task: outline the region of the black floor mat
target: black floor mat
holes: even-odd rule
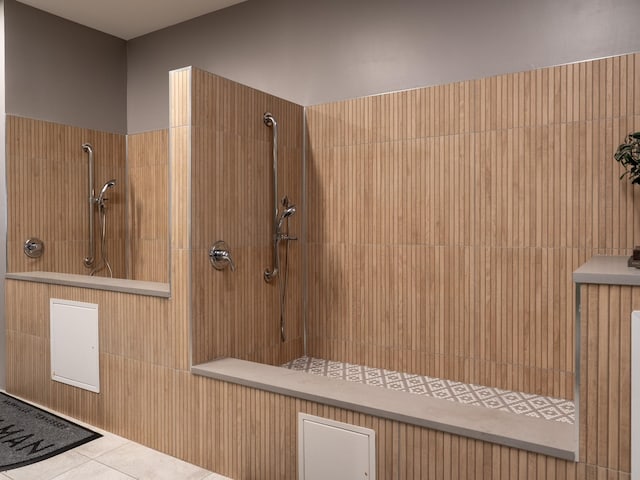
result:
[[[7,470],[23,466],[49,458],[100,437],[100,434],[10,396],[0,392],[0,471]]]

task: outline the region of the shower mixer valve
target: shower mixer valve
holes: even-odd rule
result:
[[[221,240],[217,240],[212,246],[209,251],[209,256],[211,265],[217,270],[223,270],[229,267],[233,273],[235,270],[235,265],[230,254],[229,249],[226,243]]]

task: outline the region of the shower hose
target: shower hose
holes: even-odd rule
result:
[[[90,276],[93,276],[97,273],[101,271],[106,267],[108,271],[110,279],[113,277],[113,271],[107,256],[106,245],[106,208],[104,204],[101,204],[99,209],[100,211],[100,223],[101,229],[100,233],[101,241],[101,255],[102,261],[101,265],[97,266],[91,271]]]

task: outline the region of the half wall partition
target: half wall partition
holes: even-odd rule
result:
[[[192,358],[194,365],[223,356],[276,365],[282,364],[303,354],[303,284],[302,241],[290,242],[288,254],[288,276],[285,302],[286,328],[286,341],[281,341],[279,291],[277,282],[266,283],[263,276],[264,270],[272,264],[273,246],[273,193],[280,199],[287,195],[290,201],[300,206],[303,202],[303,170],[302,157],[303,107],[196,68],[172,72],[173,92],[182,92],[172,99],[172,119],[176,137],[186,135],[190,142],[191,225],[192,299]],[[216,240],[225,240],[236,266],[235,270],[216,271],[209,262],[209,249]],[[271,112],[278,121],[278,192],[273,192],[272,167],[272,132],[263,121],[264,112]],[[301,235],[302,222],[302,214],[289,217],[291,231]]]

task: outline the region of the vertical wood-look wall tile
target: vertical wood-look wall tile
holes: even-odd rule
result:
[[[129,135],[127,139],[128,170],[127,181],[127,205],[128,239],[127,264],[128,278],[165,283],[169,282],[169,242],[168,221],[169,217],[168,164],[169,147],[168,140],[168,129]]]
[[[126,149],[125,136],[9,115],[7,119],[7,230],[7,272],[17,272],[39,270],[66,273],[86,274],[90,271],[84,267],[83,258],[88,254],[87,193],[87,155],[80,146],[88,141],[94,148],[94,174],[96,195],[104,182],[114,178],[121,183],[109,192],[108,224],[107,233],[108,255],[116,276],[125,277],[125,207]],[[30,237],[39,237],[45,243],[45,254],[37,259],[30,259],[23,254],[23,244]],[[96,261],[100,259],[99,232],[100,223],[96,207],[95,213],[95,251]]]
[[[309,109],[309,318],[311,350],[375,365],[377,361],[473,382],[516,386],[518,390],[549,392],[571,397],[574,371],[572,270],[595,253],[625,254],[630,237],[621,231],[635,193],[616,181],[608,150],[616,146],[617,134],[638,128],[640,118],[638,54],[618,59],[504,76],[498,78],[405,92],[414,113],[403,123],[404,93],[378,99],[361,99]],[[580,464],[561,460],[191,375],[187,326],[193,299],[194,329],[217,347],[244,350],[252,358],[278,360],[268,340],[262,352],[250,335],[225,344],[234,331],[254,328],[261,337],[273,335],[274,326],[250,323],[274,302],[258,290],[261,279],[239,269],[237,277],[214,276],[206,264],[206,232],[202,232],[203,251],[192,251],[188,221],[188,180],[196,186],[195,169],[207,173],[211,160],[206,136],[194,143],[194,157],[202,160],[188,176],[189,144],[198,135],[190,122],[191,69],[187,71],[172,124],[172,184],[169,190],[177,198],[170,225],[172,236],[172,299],[153,299],[118,293],[7,280],[7,390],[234,478],[296,478],[296,414],[302,411],[377,430],[377,478],[539,479],[630,478],[630,314],[639,307],[637,287],[583,287]],[[102,393],[97,395],[49,380],[48,300],[53,296],[100,303]],[[237,92],[224,80],[196,70],[194,88],[205,98],[218,98],[219,111],[193,110],[203,132],[254,139],[247,158],[260,157],[270,135],[251,110],[262,94]],[[263,268],[270,252],[258,228],[237,251],[242,261]],[[205,303],[211,296],[208,281],[226,294],[222,310],[240,324],[216,317],[219,306]],[[617,83],[626,82],[626,99],[620,92],[619,107],[607,104]],[[608,117],[624,104],[633,110],[618,126]],[[238,202],[244,208],[269,196],[249,194]],[[464,91],[465,121],[459,118],[457,91]],[[245,240],[236,228],[221,224],[238,241]],[[294,247],[292,265],[299,265],[301,253]],[[302,115],[289,106],[279,116]],[[302,143],[292,140],[291,160]],[[632,219],[631,232],[639,232],[638,222]],[[295,134],[283,123],[283,136]],[[405,211],[416,204],[420,214]]]
[[[302,354],[302,237],[302,107],[204,71],[193,69],[191,180],[192,283],[193,319],[192,333],[193,363],[201,363],[215,358],[228,356],[273,364],[281,364]],[[272,113],[278,124],[278,200],[287,195],[291,202],[297,205],[297,212],[289,221],[290,232],[301,239],[280,247],[282,267],[280,274],[288,273],[285,315],[287,342],[280,341],[280,318],[277,280],[268,284],[263,279],[264,269],[272,268],[273,220],[273,201],[272,130],[263,123],[264,112]],[[236,265],[236,272],[214,270],[209,263],[208,251],[215,240],[225,240]]]
[[[632,248],[639,221],[630,214],[635,189],[618,180],[620,170],[611,155],[626,133],[639,129],[638,119],[628,114],[637,94],[637,54],[620,57],[315,106],[306,109],[309,133],[307,181],[309,196],[309,323],[310,354],[395,369],[412,364],[414,373],[451,375],[454,379],[555,396],[572,397],[573,305],[572,271],[593,254],[625,254]],[[414,339],[423,331],[432,332],[419,343],[401,341],[409,324]],[[406,358],[435,355],[436,363],[408,362]],[[429,276],[413,280],[410,261]],[[366,286],[358,296],[350,295],[349,284]],[[421,254],[411,261],[405,252],[410,247]],[[406,310],[423,313],[408,322]],[[428,315],[416,305],[426,298]],[[349,261],[356,251],[363,257],[359,262]],[[410,107],[411,119],[403,122],[405,109]],[[467,346],[466,332],[476,341]],[[356,330],[367,334],[347,335]],[[568,253],[580,248],[578,256]]]

